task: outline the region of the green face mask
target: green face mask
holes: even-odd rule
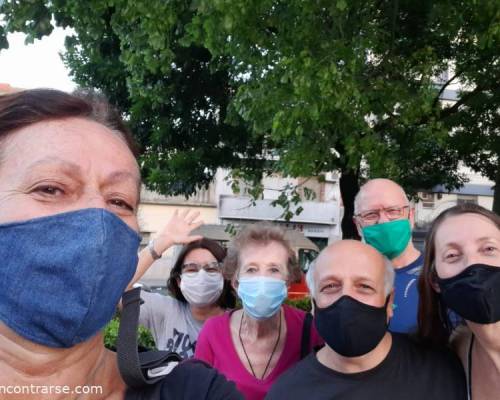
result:
[[[375,248],[381,253],[391,260],[403,253],[407,246],[411,238],[411,228],[409,219],[401,219],[384,223],[367,226],[362,228],[363,237],[365,242]]]

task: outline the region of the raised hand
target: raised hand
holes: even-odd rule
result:
[[[166,249],[175,244],[186,244],[203,238],[199,235],[190,235],[191,232],[202,225],[203,225],[203,221],[198,221],[197,219],[201,213],[187,209],[181,212],[176,209],[173,215],[155,239],[154,244],[155,249],[159,254],[164,252]]]
[[[186,244],[202,238],[200,235],[189,235],[192,231],[202,225],[204,221],[196,221],[200,213],[186,210],[179,213],[177,209],[173,215],[161,231],[154,240],[154,250],[159,254],[161,254],[174,244]],[[136,272],[129,284],[127,290],[132,288],[134,283],[138,281],[145,273],[149,267],[153,264],[153,259],[147,247],[140,252],[138,264]]]

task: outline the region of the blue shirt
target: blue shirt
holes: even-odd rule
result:
[[[417,318],[419,297],[418,292],[418,279],[422,269],[423,263],[423,254],[421,254],[413,263],[401,268],[395,269],[395,281],[394,310],[394,314],[389,325],[389,330],[393,332],[408,333],[412,333],[416,331],[417,327]]]

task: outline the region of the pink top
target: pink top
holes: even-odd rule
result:
[[[196,346],[195,357],[206,362],[225,375],[227,379],[235,382],[239,390],[247,400],[262,400],[271,386],[282,373],[300,360],[302,329],[305,312],[287,305],[283,305],[287,331],[284,348],[275,367],[265,379],[258,379],[245,368],[237,353],[231,337],[230,326],[230,312],[208,319],[200,332]],[[324,343],[311,323],[311,345],[316,346]]]

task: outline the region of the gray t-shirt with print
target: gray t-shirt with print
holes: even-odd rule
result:
[[[143,325],[151,331],[157,347],[159,350],[163,350],[176,352],[184,359],[192,357],[194,353],[197,339],[203,323],[194,319],[190,310],[188,303],[181,302],[170,296],[165,296],[157,293],[141,292],[141,297],[144,301],[140,309],[139,324]]]

